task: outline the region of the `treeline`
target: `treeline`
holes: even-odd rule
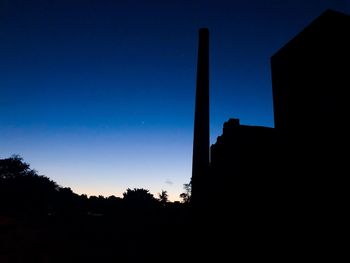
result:
[[[60,186],[55,182],[47,177],[39,174],[34,170],[17,154],[9,158],[0,159],[0,212],[2,215],[17,216],[41,216],[88,215],[93,216],[116,215],[126,211],[128,212],[157,211],[167,209],[180,209],[188,204],[190,199],[190,192],[189,185],[185,185],[185,192],[180,195],[184,202],[169,202],[167,191],[162,191],[156,198],[148,190],[140,188],[128,189],[124,192],[122,198],[114,196],[105,197],[103,196],[88,196],[84,194],[80,195],[76,194],[69,188]]]

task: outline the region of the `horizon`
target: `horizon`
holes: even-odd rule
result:
[[[208,27],[210,32],[210,143],[213,144],[221,133],[223,123],[230,118],[239,118],[242,124],[273,127],[272,93],[269,58],[324,11],[329,8],[350,14],[350,4],[345,1],[295,1],[291,3],[278,3],[274,1],[263,4],[258,1],[237,1],[233,3],[222,1],[204,1],[160,3],[156,1],[147,4],[140,2],[136,8],[131,0],[119,4],[108,0],[103,6],[96,1],[85,3],[77,0],[72,3],[68,1],[53,1],[45,4],[41,1],[4,1],[0,2],[0,28],[4,36],[0,43],[2,59],[0,81],[1,92],[0,107],[2,114],[0,120],[0,158],[7,158],[17,153],[34,169],[65,187],[70,187],[75,193],[88,195],[119,196],[128,188],[146,188],[155,196],[163,190],[168,191],[170,201],[180,200],[179,194],[183,192],[182,186],[190,181],[191,173],[197,45],[199,28]]]

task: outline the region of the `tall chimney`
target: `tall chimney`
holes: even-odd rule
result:
[[[196,99],[195,104],[194,136],[193,147],[192,179],[192,201],[195,202],[201,198],[203,190],[203,181],[208,170],[209,162],[209,148],[210,144],[209,131],[209,30],[206,28],[201,28],[199,32],[198,59],[197,70]]]

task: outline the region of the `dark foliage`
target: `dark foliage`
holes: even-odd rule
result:
[[[168,195],[167,191],[163,190],[162,191],[161,193],[158,193],[158,199],[162,206],[165,206],[169,201],[168,199]]]
[[[174,247],[188,231],[188,215],[187,208],[178,202],[168,202],[166,190],[162,192],[157,200],[148,190],[140,188],[127,189],[122,198],[116,197],[77,195],[69,188],[58,186],[55,182],[44,176],[40,175],[18,156],[14,156],[0,160],[0,262],[113,262],[121,261],[126,262],[141,262],[154,259],[155,255],[161,256],[166,254],[170,247]]]
[[[168,200],[168,195],[166,191],[162,191],[157,200],[148,190],[140,188],[128,189],[123,194],[123,198],[112,196],[107,197],[101,196],[95,196],[77,195],[69,187],[62,187],[47,177],[39,174],[34,170],[18,155],[13,155],[12,157],[4,159],[0,159],[0,207],[2,215],[23,216],[58,216],[87,215],[91,216],[114,215],[120,214],[124,210],[135,209],[139,210],[156,209],[172,205]]]
[[[44,176],[38,175],[36,171],[31,169],[29,165],[23,161],[21,157],[15,155],[10,158],[0,160],[0,198],[1,202],[0,204],[2,213],[15,214],[24,214],[28,215],[33,214],[46,214],[53,208],[61,189],[55,182]]]
[[[140,188],[135,188],[133,189],[127,189],[123,194],[123,199],[126,205],[133,208],[135,207],[142,208],[148,208],[155,207],[157,206],[159,202],[158,201],[148,190]]]
[[[180,194],[180,198],[182,198],[182,202],[186,204],[189,204],[191,199],[191,183],[187,183],[189,184],[184,184],[183,187],[185,191],[186,192],[184,192]]]

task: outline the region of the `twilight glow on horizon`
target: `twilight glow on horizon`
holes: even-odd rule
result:
[[[320,14],[328,8],[350,14],[350,1],[342,0],[249,1],[199,0],[188,1],[84,0],[0,0],[0,158],[6,158],[17,153],[38,172],[79,194],[120,196],[128,188],[145,188],[155,195],[163,190],[167,190],[171,200],[178,200],[184,184],[190,181],[191,171],[198,28],[208,27],[210,32],[210,106],[211,144],[222,133],[222,124],[230,118],[239,118],[243,124],[273,127],[273,111],[270,72],[270,57],[287,42]]]

